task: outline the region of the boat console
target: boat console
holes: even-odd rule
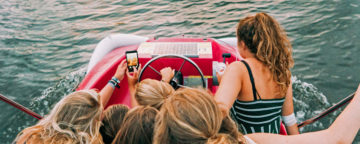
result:
[[[154,57],[156,56],[168,54],[181,55],[188,57],[198,58],[200,57],[207,58],[211,58],[212,56],[212,46],[211,42],[145,42],[141,43],[137,51],[143,57],[150,57],[148,56]]]

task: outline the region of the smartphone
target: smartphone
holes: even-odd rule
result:
[[[135,67],[137,69],[139,64],[138,59],[138,54],[136,50],[134,51],[126,51],[126,57],[127,65],[129,72],[133,72]]]

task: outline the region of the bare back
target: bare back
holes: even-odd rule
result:
[[[268,67],[267,67],[259,61],[253,58],[247,58],[249,59],[245,59],[245,60],[249,65],[251,69],[253,76],[255,84],[256,90],[262,99],[278,99],[283,98],[286,96],[284,95],[280,95],[279,88],[279,87],[275,81],[273,80],[272,75]],[[253,92],[249,74],[248,75],[248,71],[243,63],[239,62],[235,63],[240,66],[243,71],[242,70],[240,78],[241,84],[241,90],[238,95],[237,99],[241,101],[252,101],[254,100],[253,96]]]

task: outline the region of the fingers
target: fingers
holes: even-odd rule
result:
[[[126,65],[126,61],[124,60],[122,60],[118,66],[117,71],[117,72],[121,72],[121,73],[125,72],[127,66]]]
[[[133,68],[134,70],[133,74],[134,73],[135,75],[138,71],[137,68]]]
[[[124,65],[126,61],[125,59],[121,61],[120,65]]]
[[[139,66],[138,71],[141,71],[142,67],[142,65],[140,63]]]
[[[136,68],[134,68],[134,70],[132,74],[132,77],[135,79],[137,79],[139,74],[141,70],[139,69],[141,69],[141,65],[140,64],[138,69]]]
[[[126,70],[126,74],[128,78],[132,77],[130,74],[129,70],[127,68]]]
[[[134,71],[131,78],[135,80],[137,80],[138,79],[139,71],[138,69],[134,68]]]
[[[122,68],[126,68],[127,67],[126,60],[122,60],[124,61],[121,61],[120,65]]]
[[[163,68],[159,71],[169,71],[173,69],[170,67],[166,67],[164,68]]]
[[[125,61],[126,60],[122,60],[118,66],[118,68],[120,68],[124,67]]]
[[[138,68],[137,69],[134,65],[133,69],[134,69],[133,73],[139,73],[141,71],[142,67],[142,65],[140,63]]]
[[[138,79],[138,75],[139,75],[138,71],[136,70],[134,73],[133,77],[136,79]]]

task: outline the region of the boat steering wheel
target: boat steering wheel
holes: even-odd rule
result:
[[[174,78],[182,74],[181,73],[182,68],[186,61],[190,63],[194,67],[196,68],[199,73],[201,77],[202,83],[203,88],[206,88],[206,85],[204,76],[201,70],[195,62],[190,59],[186,57],[181,55],[169,54],[164,54],[166,55],[161,55],[153,58],[146,63],[140,72],[138,80],[138,82],[140,82],[142,78],[144,71],[148,68],[152,69],[155,72],[161,76],[160,72],[158,71],[150,65],[150,64],[159,59],[164,58],[171,58],[175,57],[176,58],[180,58],[184,60],[181,65],[179,69],[175,72],[174,76],[170,82],[171,85],[176,89],[179,87],[188,87],[183,85],[182,85],[177,82]]]

